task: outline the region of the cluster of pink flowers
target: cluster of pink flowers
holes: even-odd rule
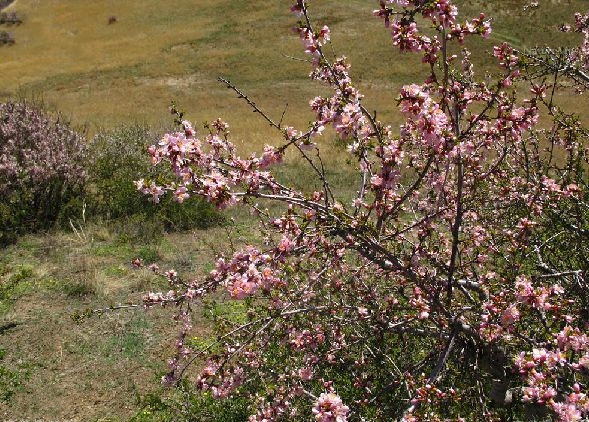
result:
[[[307,348],[312,349],[325,342],[326,337],[321,327],[315,327],[314,333],[310,330],[306,329],[299,332],[294,330],[289,333],[290,343],[294,349],[302,350]]]
[[[581,421],[589,414],[589,399],[586,393],[583,393],[581,387],[577,382],[573,386],[573,391],[567,395],[564,402],[550,402],[551,407],[561,420],[568,422]]]
[[[436,0],[429,10],[427,8],[424,12],[424,17],[430,17],[434,23],[434,24],[438,23],[444,27],[451,27],[455,22],[456,18],[458,14],[458,8],[449,1],[451,0]]]
[[[397,46],[403,51],[407,51],[414,52],[422,50],[425,46],[430,44],[430,39],[427,37],[419,35],[416,22],[412,22],[407,25],[402,25],[399,21],[395,21],[390,25],[393,45]]]
[[[586,14],[576,13],[574,17],[575,19],[575,31],[583,34],[583,41],[580,47],[573,54],[571,58],[576,62],[578,62],[583,69],[589,69],[589,13]]]
[[[316,34],[307,27],[302,27],[297,29],[300,38],[303,43],[305,48],[305,52],[312,55],[317,56],[317,61],[319,58],[319,48],[327,42],[330,41],[330,32],[329,28],[325,25]]]
[[[151,196],[151,200],[155,203],[159,203],[161,198],[165,193],[164,189],[156,184],[153,180],[148,186],[143,178],[139,180],[134,182],[137,189],[144,194]]]
[[[217,261],[215,269],[211,273],[211,277],[216,281],[225,285],[232,298],[241,299],[254,295],[260,289],[267,289],[279,283],[280,279],[275,274],[275,265],[271,255],[263,253],[253,247],[248,247],[246,250],[237,252],[232,256],[231,260],[227,263],[222,257]]]
[[[499,294],[490,298],[484,307],[484,312],[481,317],[481,322],[479,326],[479,331],[482,337],[490,341],[494,341],[502,337],[506,337],[517,328],[515,324],[519,322],[521,318],[521,314],[517,304],[510,301],[506,295]]]
[[[493,54],[497,59],[501,67],[508,69],[514,69],[518,64],[520,59],[516,53],[515,55],[514,49],[508,44],[504,42],[499,46],[495,46],[493,49]]]
[[[527,378],[528,384],[523,390],[523,401],[549,405],[562,421],[579,421],[589,414],[589,399],[577,382],[572,385],[572,391],[561,401],[556,397],[562,394],[557,390],[559,386],[558,376],[562,374],[568,363],[565,347],[552,351],[544,349],[535,349],[530,353],[521,352],[515,360],[515,364],[519,369],[520,374]]]
[[[483,14],[461,24],[452,1],[383,0],[374,14],[384,19],[399,50],[423,54],[430,73],[425,81],[401,87],[398,103],[405,120],[397,132],[366,111],[361,93],[353,83],[346,58],[330,60],[323,50],[332,35],[326,26],[314,28],[309,17],[307,1],[299,0],[290,9],[300,18],[296,30],[311,61],[311,78],[323,82],[332,92],[308,102],[315,117],[303,131],[265,119],[281,133],[283,146],[266,146],[261,156],[240,157],[228,139],[227,125],[217,120],[201,138],[187,121],[182,122],[183,131],[164,136],[150,151],[154,164],[168,160],[178,180],[162,186],[150,181],[137,181],[137,187],[156,201],[168,191],[180,202],[196,194],[222,208],[242,201],[252,206],[268,234],[264,248],[248,246],[218,261],[202,285],[181,281],[177,274],[165,275],[174,289],[166,294],[147,296],[147,305],[174,302],[181,306],[222,286],[232,299],[247,299],[247,322],[226,321],[218,335],[219,350],[202,371],[197,385],[222,398],[249,389],[258,406],[250,421],[272,421],[311,413],[317,421],[346,421],[349,414],[362,419],[365,408],[384,418],[403,415],[406,420],[444,420],[472,407],[491,419],[500,417],[486,403],[497,400],[484,382],[472,396],[468,379],[478,377],[518,386],[525,402],[543,406],[567,422],[588,416],[586,390],[589,349],[582,306],[576,299],[584,282],[579,256],[565,262],[559,250],[561,238],[579,239],[583,193],[584,150],[575,139],[580,133],[560,115],[550,131],[536,130],[542,106],[556,113],[545,99],[546,86],[532,83],[531,99],[518,99],[512,83],[517,79],[524,83],[525,64],[511,46],[503,44],[493,49],[502,72],[493,83],[476,81],[469,52],[450,57],[448,43],[461,43],[466,35],[490,36],[490,24]],[[321,156],[321,134],[328,125],[346,144],[359,178],[355,195],[339,194],[331,184]],[[317,176],[318,187],[300,190],[274,180],[272,166],[282,162],[289,147],[301,156]],[[188,351],[182,332],[168,378],[172,381]],[[421,16],[431,22],[437,35],[423,36],[417,17]],[[284,210],[278,215],[257,203],[267,201],[284,204]],[[399,341],[410,347],[428,347],[421,353],[399,354]],[[466,404],[444,411],[439,403],[459,400]],[[340,388],[337,372],[344,368],[350,381]],[[569,222],[559,212],[567,207],[575,210]],[[457,369],[465,370],[465,379],[446,376]],[[311,408],[308,398],[318,395],[317,387],[323,390]],[[544,151],[542,141],[559,151]],[[259,392],[263,385],[272,385],[271,391]],[[447,62],[439,62],[440,50]],[[578,28],[587,26],[580,17]]]
[[[216,362],[209,361],[202,370],[196,381],[197,387],[202,390],[210,390],[214,398],[226,398],[237,388],[244,382],[244,371],[242,367],[237,367],[231,370],[221,369],[221,366]]]
[[[560,285],[556,284],[549,286],[542,286],[534,287],[532,281],[523,276],[519,276],[515,284],[517,300],[532,307],[545,311],[549,311],[553,309],[555,305],[549,301],[552,297],[556,303],[560,302],[558,296],[565,292]]]
[[[486,19],[484,14],[463,24],[457,23],[458,9],[450,0],[437,0],[432,2],[412,1],[380,1],[380,9],[374,10],[372,14],[383,19],[386,27],[390,28],[394,46],[398,46],[401,51],[414,52],[424,51],[423,62],[433,64],[438,61],[437,52],[442,48],[438,37],[431,38],[419,32],[417,23],[414,19],[415,14],[420,13],[424,18],[428,18],[437,29],[443,32],[442,36],[458,39],[461,43],[467,35],[477,34],[487,38],[491,35],[490,21]],[[401,13],[387,5],[396,5],[405,8]],[[402,18],[394,19],[391,23],[391,16],[400,14]],[[407,7],[413,7],[408,12]]]
[[[425,385],[416,389],[415,395],[411,402],[414,405],[424,403],[433,404],[438,403],[443,400],[456,394],[452,388],[448,393],[443,391],[431,383],[426,383]]]
[[[168,191],[172,192],[175,200],[181,203],[195,193],[220,208],[234,205],[238,199],[232,192],[232,188],[241,184],[249,186],[250,192],[258,191],[267,188],[270,192],[279,188],[270,174],[263,169],[282,161],[282,152],[270,146],[266,147],[260,159],[254,155],[244,160],[235,154],[235,148],[227,139],[229,125],[217,119],[212,125],[210,133],[202,140],[198,138],[196,133],[188,121],[183,122],[184,131],[165,135],[157,144],[150,147],[149,152],[152,158],[152,163],[156,165],[165,159],[169,161],[178,180],[162,186],[153,181],[140,180],[135,182],[137,189],[150,196],[154,202],[159,202],[160,198]]]
[[[579,374],[586,370],[589,362],[589,337],[578,329],[568,325],[555,335],[551,345],[543,348],[535,348],[530,352],[522,352],[515,358],[515,365],[518,369],[520,374],[527,380],[527,385],[523,390],[523,399],[528,402],[549,405],[562,421],[578,421],[589,414],[589,399],[577,382],[571,386],[571,392],[566,395],[564,400],[558,398],[563,395],[563,387],[560,382],[567,372],[571,370]]]
[[[413,84],[402,88],[399,102],[401,110],[409,119],[405,125],[405,131],[417,131],[419,135],[417,140],[420,141],[438,151],[444,150],[446,137],[451,137],[451,129],[448,125],[449,121],[447,116],[438,103],[434,102],[427,91],[423,86]]]
[[[342,401],[340,397],[332,391],[328,393],[322,393],[314,404],[312,411],[316,421],[323,422],[346,422],[349,409]]]

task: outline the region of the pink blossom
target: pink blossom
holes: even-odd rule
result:
[[[346,422],[349,409],[348,407],[344,405],[340,397],[336,394],[331,392],[332,393],[322,393],[314,405],[312,411],[316,421],[323,422]]]
[[[180,187],[174,191],[174,198],[178,203],[182,203],[191,196],[189,195],[188,190],[185,186],[182,186]]]
[[[520,319],[520,314],[518,310],[516,305],[511,305],[510,307],[506,308],[503,312],[501,316],[501,322],[502,326],[506,327],[510,327],[511,326]]]
[[[312,368],[308,367],[305,367],[298,370],[298,375],[303,381],[307,381],[311,379],[312,379],[313,373],[313,372]]]

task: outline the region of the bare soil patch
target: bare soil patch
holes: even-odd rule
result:
[[[64,295],[49,295],[42,293],[35,293],[19,299],[10,313],[4,317],[4,321],[14,321],[16,326],[0,334],[0,345],[6,352],[3,365],[18,374],[20,386],[8,402],[0,402],[0,420],[27,419],[82,421],[105,419],[126,420],[138,411],[140,397],[159,387],[158,374],[165,372],[165,359],[171,352],[171,343],[175,337],[176,327],[171,318],[171,310],[148,312],[141,310],[119,312],[88,320],[81,324],[74,323],[70,315],[93,305],[90,301],[82,299],[73,300]]]

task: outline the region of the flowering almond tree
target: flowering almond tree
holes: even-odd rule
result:
[[[587,133],[575,117],[558,110],[553,101],[557,78],[566,78],[580,90],[589,84],[589,16],[577,15],[575,29],[586,38],[581,47],[569,50],[560,62],[549,52],[521,53],[504,43],[493,48],[498,67],[495,81],[476,79],[469,52],[460,45],[466,37],[489,37],[492,27],[484,14],[464,21],[450,0],[382,0],[374,15],[382,20],[395,48],[421,55],[430,76],[400,89],[398,106],[405,119],[400,128],[387,125],[365,109],[344,57],[331,60],[323,50],[331,35],[328,26],[314,27],[306,0],[298,0],[290,9],[299,19],[296,29],[312,67],[310,77],[331,88],[331,95],[309,100],[315,120],[302,131],[274,121],[228,81],[223,81],[254,108],[284,139],[280,145],[266,147],[260,156],[240,157],[229,139],[228,125],[217,119],[201,135],[185,120],[181,132],[167,134],[149,150],[154,164],[170,164],[178,178],[163,185],[141,179],[136,186],[156,201],[167,192],[181,202],[191,195],[200,195],[220,208],[241,204],[252,207],[268,235],[264,246],[249,246],[217,259],[214,270],[203,280],[182,280],[174,270],[165,272],[172,289],[166,293],[149,293],[144,306],[175,304],[183,327],[164,383],[175,384],[193,361],[205,359],[195,384],[220,399],[237,395],[248,396],[252,403],[250,421],[297,420],[337,421],[356,420],[515,420],[539,418],[573,421],[589,417],[587,386],[589,370],[589,298],[587,290],[589,211],[586,199]],[[191,313],[201,299],[221,290],[247,307],[243,320],[221,324],[214,343],[198,349],[189,340]],[[345,145],[358,176],[356,196],[350,201],[331,183],[322,158],[321,132],[330,126]],[[289,149],[297,151],[314,174],[322,189],[307,193],[280,182],[272,173]],[[283,213],[274,216],[261,205],[267,202],[283,204]]]

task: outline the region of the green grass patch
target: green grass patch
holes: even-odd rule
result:
[[[96,294],[97,292],[95,288],[92,284],[81,281],[75,281],[73,282],[66,282],[62,284],[61,289],[68,297],[82,297]]]
[[[109,359],[117,360],[122,358],[142,361],[145,357],[147,345],[146,334],[147,330],[151,327],[143,315],[134,315],[122,328],[119,333],[108,337],[103,347],[103,354]]]
[[[160,255],[157,249],[153,247],[146,246],[142,246],[137,252],[137,257],[141,258],[145,264],[148,264],[155,263],[161,259]]]
[[[204,307],[204,315],[208,318],[215,320],[220,318],[233,323],[238,324],[247,322],[247,305],[244,301],[230,300],[224,301],[216,301]]]
[[[113,243],[99,244],[93,245],[90,249],[90,253],[96,256],[103,257],[116,257],[122,259],[128,259],[132,257],[133,253],[132,246],[127,243]]]
[[[33,275],[34,277],[33,267],[25,264],[12,267],[6,264],[1,266],[0,277],[0,315],[4,314],[10,309],[13,302],[32,288],[33,284]]]
[[[0,348],[0,403],[2,402],[9,403],[15,394],[23,390],[23,382],[29,377],[29,372],[26,365],[22,364],[17,370],[11,369],[6,365],[4,361],[7,355],[7,350],[3,348]]]
[[[110,266],[105,269],[104,272],[107,276],[114,277],[122,277],[128,274],[130,269],[126,267],[121,265],[113,265],[115,266]]]

